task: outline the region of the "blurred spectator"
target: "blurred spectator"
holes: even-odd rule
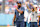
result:
[[[5,13],[8,14],[9,10],[9,6],[7,4],[5,7]]]
[[[36,13],[34,8],[32,8],[31,20],[31,25],[30,23],[31,27],[37,27],[37,13]]]

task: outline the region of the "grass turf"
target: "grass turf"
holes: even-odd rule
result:
[[[1,27],[8,27],[6,26],[0,26]]]

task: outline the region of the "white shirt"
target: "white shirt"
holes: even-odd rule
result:
[[[28,13],[25,9],[24,14],[24,18],[25,16],[24,21],[26,22],[28,17]]]
[[[32,12],[31,17],[31,22],[37,22],[37,13],[36,12]]]
[[[25,6],[24,16],[24,18],[25,16],[24,21],[27,22],[28,14],[27,10],[26,12],[27,7]]]

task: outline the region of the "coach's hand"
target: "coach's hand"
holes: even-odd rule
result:
[[[14,22],[12,22],[13,27],[14,26]]]

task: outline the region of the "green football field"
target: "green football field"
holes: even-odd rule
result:
[[[1,27],[8,27],[6,26],[0,26]]]

